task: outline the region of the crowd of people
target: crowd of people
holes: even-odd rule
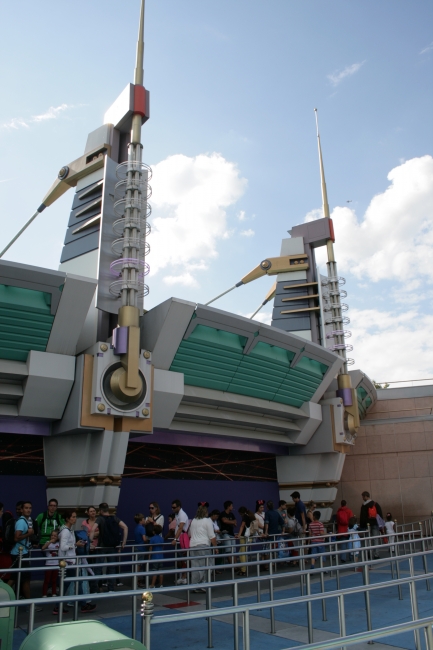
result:
[[[237,563],[236,572],[240,577],[247,575],[247,552],[253,548],[265,562],[263,569],[268,570],[267,562],[271,548],[277,553],[279,558],[293,564],[297,564],[296,538],[307,535],[310,566],[314,569],[317,555],[325,553],[326,531],[316,504],[312,501],[305,506],[298,491],[291,493],[293,505],[281,499],[276,507],[272,501],[257,500],[254,512],[245,506],[238,507],[236,516],[233,501],[224,502],[222,510],[209,510],[209,502],[199,502],[194,517],[190,519],[178,499],[173,499],[167,525],[158,503],[154,501],[149,504],[149,514],[137,513],[134,517],[135,523],[133,549],[137,572],[149,570],[151,574],[150,586],[154,588],[164,586],[164,550],[170,544],[178,549],[178,584],[187,584],[185,555],[187,549],[192,570],[191,582],[196,585],[195,592],[205,592],[199,585],[207,580],[209,565],[220,574],[225,564]],[[123,584],[116,578],[118,557],[128,540],[128,526],[111,512],[107,503],[88,507],[85,517],[77,527],[77,512],[71,509],[58,513],[58,500],[50,499],[45,511],[32,518],[32,503],[28,501],[17,501],[15,516],[0,503],[0,514],[2,518],[0,559],[1,579],[17,589],[17,573],[9,570],[22,566],[20,573],[20,596],[30,598],[31,571],[29,559],[31,549],[38,549],[46,555],[42,597],[56,596],[58,587],[59,560],[63,558],[66,563],[65,595],[72,596],[75,592],[75,583],[69,579],[79,573],[79,593],[90,597],[81,606],[81,612],[92,612],[96,607],[90,596],[97,591],[112,591]],[[343,499],[333,518],[336,527],[335,538],[340,542],[341,562],[347,562],[346,550],[357,561],[361,544],[359,532],[369,527],[371,536],[386,535],[390,544],[394,543],[394,523],[391,513],[387,513],[384,521],[381,506],[365,491],[362,495],[363,502],[360,511],[359,521]],[[101,576],[99,580],[87,580],[89,575]],[[102,570],[101,563],[107,563],[105,576]],[[138,587],[146,587],[145,583],[138,581]],[[54,606],[53,613],[58,615],[58,608]],[[239,547],[239,554],[232,555]]]

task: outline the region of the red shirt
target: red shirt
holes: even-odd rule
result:
[[[316,544],[323,544],[324,542],[325,529],[323,525],[320,521],[315,520],[309,524],[309,532],[312,542]]]
[[[346,506],[342,506],[338,509],[336,518],[337,520],[337,533],[341,534],[343,533],[347,533],[348,531],[348,523],[350,519],[350,518],[354,516],[352,511]],[[343,518],[347,518],[347,523],[346,525],[342,524],[339,523],[339,513],[343,513]]]

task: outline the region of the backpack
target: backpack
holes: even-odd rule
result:
[[[4,525],[3,544],[3,552],[9,553],[15,544],[15,520],[10,512],[6,512],[3,518]],[[6,522],[5,521],[6,515],[9,515]]]
[[[337,512],[336,517],[337,524],[342,527],[348,527],[350,517],[348,511],[344,509],[340,510],[340,508]]]
[[[378,513],[377,512],[376,505],[373,501],[373,505],[369,506],[368,509],[368,518],[371,519],[376,519]]]
[[[102,542],[101,546],[106,547],[110,547],[115,548],[120,544],[122,537],[121,529],[115,517],[111,515],[112,516],[104,516],[104,524],[102,528],[101,542]]]
[[[79,555],[88,555],[89,553],[89,547],[90,543],[88,534],[85,530],[81,530],[79,531],[75,531],[75,537],[76,541],[84,541],[86,542],[85,546],[77,546],[76,549],[76,554]]]
[[[258,535],[259,531],[259,524],[256,518],[255,520],[251,521],[249,528],[249,536],[252,537]]]

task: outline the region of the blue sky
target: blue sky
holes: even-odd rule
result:
[[[321,203],[313,107],[318,106],[330,206],[334,214],[340,270],[346,278],[356,365],[378,381],[433,377],[432,311],[433,243],[432,77],[433,61],[433,5],[427,1],[306,2],[241,0],[200,1],[148,0],[146,10],[145,86],[151,91],[151,118],[143,130],[144,160],[154,166],[154,191],[150,289],[147,309],[172,295],[203,303],[235,283],[262,259],[279,253],[280,242],[291,226],[317,216]],[[107,108],[133,76],[139,0],[76,0],[73,4],[23,1],[2,5],[0,36],[2,97],[0,108],[0,190],[3,241],[7,242],[32,214],[63,165],[82,154],[88,132],[98,127]],[[57,269],[72,198],[72,191],[44,212],[4,258]],[[214,306],[247,315],[256,309],[273,281],[265,278],[228,295]],[[261,317],[269,320],[270,308]]]

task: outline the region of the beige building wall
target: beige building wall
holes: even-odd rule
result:
[[[361,493],[366,489],[382,507],[384,514],[388,511],[401,523],[416,521],[431,515],[433,508],[433,385],[402,388],[391,388],[378,390],[378,400],[361,423],[361,427],[354,447],[347,454],[338,491],[336,505],[343,498],[358,517],[361,504]]]

